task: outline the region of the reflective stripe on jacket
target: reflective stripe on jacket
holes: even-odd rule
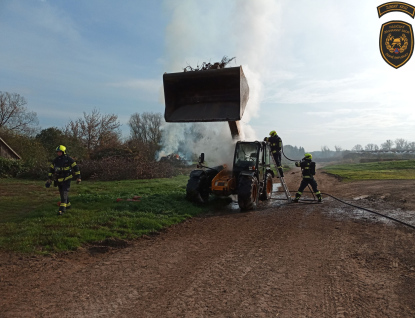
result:
[[[63,182],[72,179],[73,176],[80,179],[81,177],[79,167],[73,159],[67,155],[63,155],[55,158],[52,162],[49,168],[48,178],[59,182]]]
[[[308,159],[304,159],[300,162],[300,166],[302,170],[302,174],[303,178],[313,178],[313,177],[315,174],[315,162],[312,161]]]
[[[282,146],[282,142],[281,138],[277,135],[275,136],[265,138],[270,144],[271,149],[273,153],[281,151]]]

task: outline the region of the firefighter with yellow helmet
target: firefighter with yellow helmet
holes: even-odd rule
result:
[[[310,153],[306,153],[301,161],[295,163],[296,166],[301,168],[302,174],[302,180],[299,188],[296,194],[296,196],[293,202],[298,202],[305,188],[310,184],[314,193],[315,193],[318,199],[318,202],[322,202],[322,198],[321,193],[318,189],[316,180],[314,179],[315,171],[315,162],[312,161],[312,156]]]
[[[78,185],[81,181],[81,177],[80,170],[74,159],[69,156],[66,152],[66,147],[60,144],[56,149],[57,156],[52,162],[49,168],[48,179],[45,186],[49,187],[51,183],[58,187],[61,199],[58,214],[61,215],[68,209],[72,206],[71,205],[68,194],[72,178],[76,178]]]
[[[277,134],[275,130],[273,130],[269,133],[270,137],[265,137],[264,140],[265,141],[269,142],[272,154],[276,163],[277,167],[278,170],[281,177],[284,177],[281,161],[282,140]]]

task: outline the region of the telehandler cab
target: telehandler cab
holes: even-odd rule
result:
[[[235,146],[233,165],[231,170],[225,165],[210,168],[203,165],[204,161],[204,153],[199,158],[199,165],[200,169],[192,171],[186,187],[186,195],[187,199],[200,203],[204,203],[208,201],[210,194],[221,196],[228,196],[235,193],[238,197],[238,204],[241,210],[247,210],[254,209],[258,203],[258,200],[270,200],[273,187],[273,181],[274,173],[271,167],[271,155],[266,142],[261,142],[257,141],[251,142],[238,141]]]

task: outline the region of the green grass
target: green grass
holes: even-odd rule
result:
[[[204,207],[195,205],[185,200],[185,190],[188,178],[186,175],[168,179],[134,180],[107,182],[84,182],[80,186],[72,182],[70,193],[71,209],[61,216],[57,216],[59,196],[57,189],[52,187],[48,189],[44,187],[44,182],[40,182],[12,179],[0,179],[0,249],[8,251],[46,253],[74,250],[87,243],[92,243],[110,239],[132,240],[141,236],[181,222],[186,219],[204,212],[219,202],[214,202]],[[117,202],[117,198],[128,199],[136,195],[141,196],[140,202],[122,201]]]
[[[415,179],[415,160],[403,160],[401,161],[383,161],[371,163],[349,164],[344,164],[332,165],[324,167],[323,170],[331,174],[339,177],[344,181],[368,180],[405,179]]]

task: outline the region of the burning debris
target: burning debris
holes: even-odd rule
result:
[[[236,58],[237,57],[229,58],[226,56],[224,56],[221,61],[222,62],[215,62],[214,64],[203,62],[201,66],[197,65],[197,67],[195,68],[190,67],[192,66],[188,66],[184,68],[184,72],[191,71],[201,71],[215,69],[222,69],[226,67],[226,65]]]
[[[160,161],[172,161],[179,160],[181,159],[179,155],[177,154],[171,153],[173,154],[170,154],[166,156],[160,158]]]
[[[173,153],[166,156],[161,157],[159,161],[162,162],[168,162],[177,165],[186,165],[187,161],[183,158],[178,155],[180,154]]]

